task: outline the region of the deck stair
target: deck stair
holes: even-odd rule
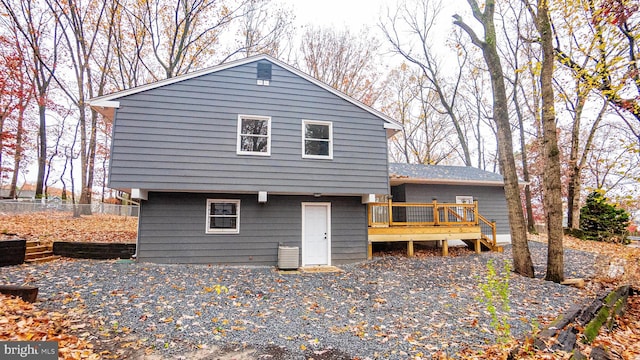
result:
[[[46,262],[54,260],[61,258],[53,254],[53,250],[51,244],[45,244],[40,241],[36,240],[27,241],[26,248],[25,259],[25,263],[39,263]]]
[[[483,236],[480,240],[481,250],[484,251],[502,252],[504,251],[504,247],[500,244],[492,244],[490,238],[486,237],[487,236]],[[473,241],[469,240],[462,240],[469,248],[474,249],[475,245]]]

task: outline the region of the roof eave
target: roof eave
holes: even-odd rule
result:
[[[390,183],[392,186],[396,185],[407,184],[430,184],[437,185],[435,184],[452,185],[464,185],[487,186],[504,186],[504,181],[484,180],[472,180],[450,179],[438,179],[416,178],[396,178],[390,177]]]

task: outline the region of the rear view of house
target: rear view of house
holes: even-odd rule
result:
[[[370,194],[384,195],[389,193],[387,138],[401,127],[397,122],[270,56],[258,56],[90,100],[92,107],[114,118],[109,184],[111,188],[128,191],[141,200],[137,255],[140,260],[164,263],[207,263],[276,265],[279,245],[299,246],[301,265],[331,265],[361,260],[367,257],[367,210],[364,200],[373,198]]]

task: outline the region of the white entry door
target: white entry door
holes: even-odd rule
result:
[[[317,265],[331,265],[331,255],[330,251],[331,245],[331,235],[330,231],[331,227],[331,203],[302,203],[302,266]]]

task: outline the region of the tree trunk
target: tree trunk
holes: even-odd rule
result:
[[[509,121],[508,102],[504,82],[503,71],[496,45],[496,34],[494,22],[495,0],[489,0],[485,3],[484,12],[481,12],[476,0],[467,0],[472,9],[475,18],[483,24],[485,41],[479,39],[473,29],[463,22],[460,16],[456,15],[454,23],[462,28],[471,38],[473,43],[481,49],[490,74],[493,93],[493,115],[496,123],[499,160],[505,183],[505,192],[508,209],[512,243],[513,247],[512,253],[515,272],[523,276],[534,277],[534,269],[533,264],[528,246],[524,215],[520,198],[520,192],[513,150],[511,126]]]
[[[580,185],[580,169],[578,165],[580,129],[581,118],[586,100],[586,97],[580,94],[580,89],[579,84],[576,84],[578,96],[577,101],[577,105],[575,111],[575,116],[573,120],[571,144],[569,162],[570,171],[567,192],[567,227],[573,229],[579,229],[579,207]]]
[[[83,177],[82,191],[80,200],[80,204],[89,205],[84,207],[83,206],[82,214],[86,215],[90,215],[92,210],[91,211],[92,194],[95,164],[97,141],[97,122],[98,116],[97,112],[92,109],[91,112],[91,121],[89,139],[86,150],[87,154],[85,158],[86,166],[85,174]]]
[[[2,133],[4,132],[4,126],[5,120],[4,111],[3,111],[1,112],[0,113],[0,186],[2,183],[2,179],[3,179],[2,175],[3,171],[2,164],[2,160],[3,148],[4,146]]]
[[[560,167],[560,150],[558,146],[554,102],[553,77],[554,55],[552,31],[549,17],[547,0],[539,0],[536,21],[542,48],[542,65],[540,77],[541,86],[543,141],[544,167],[543,181],[544,187],[544,206],[546,214],[547,223],[548,251],[546,280],[561,283],[564,279],[564,262],[562,216],[562,201]]]
[[[23,156],[23,136],[24,128],[23,124],[24,118],[24,107],[22,107],[19,114],[18,118],[16,136],[16,145],[14,159],[14,167],[11,181],[9,197],[13,199],[16,199],[16,194],[18,175],[20,168],[21,161]]]
[[[513,99],[515,109],[518,120],[521,152],[521,159],[523,171],[523,180],[527,183],[524,189],[527,227],[528,233],[536,233],[535,222],[533,215],[532,203],[530,185],[529,186],[530,176],[528,166],[526,144],[525,139],[524,122],[521,110],[519,104],[517,87],[519,84],[519,74],[516,72],[514,84]]]
[[[39,114],[38,145],[38,170],[36,183],[35,196],[37,198],[42,198],[44,191],[44,182],[46,162],[47,141],[46,126],[46,106],[41,102],[38,106]],[[45,97],[42,95],[39,96],[39,101],[42,102]]]

